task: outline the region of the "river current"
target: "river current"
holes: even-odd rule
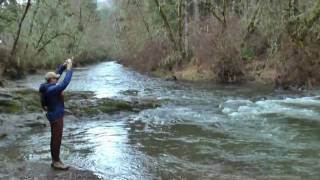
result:
[[[145,110],[139,113],[122,112],[118,114],[98,116],[93,118],[66,122],[61,155],[65,162],[75,166],[91,170],[98,173],[102,178],[109,179],[316,179],[320,178],[320,91],[315,90],[311,92],[299,93],[276,91],[271,87],[266,85],[220,85],[210,82],[172,82],[157,78],[142,75],[115,62],[104,62],[75,72],[68,91],[94,91],[97,97],[127,98],[152,98],[166,101],[161,107]],[[50,153],[49,148],[50,132],[48,127],[44,129],[36,129],[24,136],[17,139],[17,148],[22,159],[30,161],[50,161]],[[42,81],[42,77],[38,75],[28,77],[24,84],[36,89]],[[135,93],[125,93],[129,90]]]

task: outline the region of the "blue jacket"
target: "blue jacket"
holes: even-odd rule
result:
[[[69,84],[71,80],[72,76],[72,70],[67,70],[66,75],[64,79],[61,83],[57,84],[45,83],[40,85],[39,91],[41,94],[41,102],[43,107],[47,107],[47,114],[46,114],[48,119],[51,123],[56,120],[64,116],[64,101],[62,92],[64,91]],[[56,73],[61,75],[65,69],[65,67],[61,65],[60,65],[56,72]]]

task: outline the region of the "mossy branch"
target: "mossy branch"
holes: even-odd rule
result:
[[[310,10],[304,13],[297,16],[293,16],[289,21],[287,27],[289,33],[292,38],[297,42],[298,42],[302,43],[305,39],[307,35],[309,30],[313,27],[314,23],[320,18],[320,0],[317,0],[317,1],[314,7]]]

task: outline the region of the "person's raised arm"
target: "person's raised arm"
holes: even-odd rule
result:
[[[72,70],[72,61],[70,61],[72,60],[68,61],[67,66],[67,71],[63,81],[59,84],[54,86],[49,87],[47,92],[50,93],[58,92],[62,92],[69,84],[72,78],[73,71]]]
[[[66,68],[66,63],[59,65],[56,71],[56,74],[59,74],[61,76],[64,71]]]

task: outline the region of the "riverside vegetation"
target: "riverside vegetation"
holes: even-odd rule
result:
[[[10,78],[20,78],[29,73],[34,73],[40,69],[53,69],[67,57],[74,56],[77,65],[96,62],[106,58],[107,56],[107,47],[104,45],[105,41],[102,37],[104,35],[103,26],[100,22],[96,9],[97,7],[95,1],[86,1],[70,0],[66,1],[58,0],[36,0],[34,1],[0,0],[0,55],[0,74]]]
[[[112,15],[113,19],[111,23],[116,24],[114,32],[116,33],[115,40],[116,57],[120,57],[124,63],[141,70],[158,74],[174,75],[179,78],[193,80],[214,80],[221,82],[259,81],[273,83],[278,87],[286,89],[312,88],[320,83],[320,75],[318,70],[320,66],[319,50],[320,14],[320,0],[305,1],[297,0],[272,1],[252,0],[179,0],[175,1],[165,0],[121,0],[115,2],[115,9]]]
[[[272,1],[252,0],[180,0],[176,1],[164,0],[127,0],[107,1],[103,4],[96,1],[72,0],[65,1],[57,0],[33,1],[29,0],[24,3],[19,3],[15,0],[2,0],[0,14],[1,22],[0,27],[1,41],[1,69],[0,73],[12,77],[22,77],[25,72],[32,72],[44,68],[52,68],[62,59],[67,56],[75,56],[77,64],[89,63],[109,57],[120,59],[122,63],[142,71],[165,76],[175,76],[181,79],[198,80],[214,80],[218,82],[233,82],[252,81],[273,82],[277,87],[302,89],[309,88],[319,85],[320,75],[318,70],[320,66],[319,49],[320,25],[319,21],[320,11],[320,0],[303,1],[299,0]]]

